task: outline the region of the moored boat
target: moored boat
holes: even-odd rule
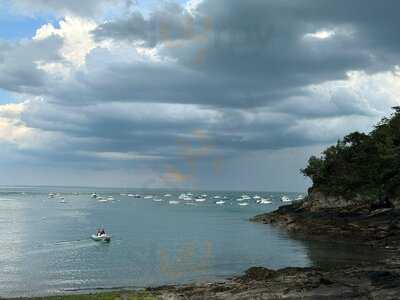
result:
[[[106,234],[102,235],[98,235],[94,234],[90,237],[95,241],[110,242],[111,240],[111,236]]]
[[[258,204],[272,204],[272,201],[269,199],[262,198],[258,200],[255,202]]]

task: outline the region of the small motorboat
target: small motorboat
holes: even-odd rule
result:
[[[138,194],[127,194],[128,197],[132,197],[137,199],[142,197]]]
[[[186,201],[192,201],[192,196],[191,196],[188,194],[180,194],[178,198],[178,199]]]
[[[272,201],[269,199],[262,198],[258,200],[255,202],[258,204],[272,204]]]
[[[109,242],[111,241],[111,236],[107,235],[108,234],[99,235],[93,234],[91,237],[94,241]]]

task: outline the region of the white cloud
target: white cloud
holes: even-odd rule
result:
[[[310,90],[315,92],[317,97],[321,96],[339,105],[345,105],[354,107],[357,106],[361,109],[368,111],[373,115],[380,116],[390,113],[391,107],[400,104],[400,77],[397,71],[397,66],[392,71],[388,71],[372,74],[368,74],[363,71],[348,71],[346,80],[327,82],[317,86],[310,87]],[[341,92],[343,96],[344,91],[349,97],[339,99]],[[341,100],[347,102],[337,102]]]
[[[43,40],[54,35],[63,39],[63,45],[60,51],[65,60],[74,66],[79,67],[85,64],[86,56],[97,46],[91,36],[90,32],[96,28],[97,24],[93,21],[79,17],[67,16],[59,22],[59,27],[55,28],[51,23],[44,25],[37,30],[33,40]],[[42,66],[46,63],[42,62]]]
[[[151,161],[164,159],[163,158],[162,156],[152,155],[143,155],[133,152],[96,152],[92,153],[88,152],[83,152],[91,156],[94,155],[94,156],[102,159],[113,160],[122,160],[120,161],[129,160],[151,160]]]
[[[11,143],[22,147],[28,143],[32,141],[32,137],[33,129],[29,128],[23,124],[20,120],[22,114],[25,108],[24,102],[17,104],[10,104],[0,105],[0,141]]]
[[[323,30],[312,33],[309,33],[304,36],[307,38],[321,39],[320,40],[328,39],[334,36],[335,35],[335,31],[331,30]]]
[[[20,117],[21,114],[24,110],[24,103],[10,103],[8,104],[0,105],[0,117],[5,118],[11,119]]]
[[[203,1],[204,0],[188,0],[185,5],[185,9],[192,15],[194,15],[196,10]]]
[[[33,139],[31,139],[32,133],[32,129],[22,125],[18,124],[15,122],[8,119],[0,118],[0,141],[4,141],[12,143],[17,145],[21,147],[18,148],[23,148],[28,140],[33,141]]]

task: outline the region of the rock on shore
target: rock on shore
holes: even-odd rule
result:
[[[399,299],[400,291],[400,265],[395,266],[391,263],[390,267],[386,265],[356,267],[326,271],[313,268],[287,268],[275,271],[259,267],[249,268],[244,276],[226,282],[197,285],[191,285],[175,287],[174,286],[149,289],[149,291],[161,299],[170,300],[182,300],[186,299],[195,300],[205,299],[220,300],[289,299]]]

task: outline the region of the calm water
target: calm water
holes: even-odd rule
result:
[[[0,297],[43,295],[70,291],[91,290],[99,288],[137,287],[176,283],[216,280],[240,274],[250,266],[264,266],[272,268],[291,266],[309,266],[317,264],[368,259],[369,255],[362,249],[332,246],[325,243],[316,244],[293,240],[284,233],[270,226],[248,222],[250,216],[275,209],[281,204],[280,199],[283,194],[294,198],[297,194],[283,193],[256,193],[265,197],[272,197],[273,204],[260,205],[251,199],[248,206],[239,206],[236,200],[243,193],[215,192],[206,192],[209,196],[207,202],[183,201],[176,205],[168,204],[172,200],[176,200],[180,192],[168,191],[173,197],[163,197],[166,191],[151,191],[111,189],[106,190],[96,189],[97,194],[106,198],[112,196],[115,200],[103,203],[89,197],[94,189],[72,188],[0,188],[0,231],[2,239],[0,250]],[[89,236],[101,225],[114,237],[110,245],[92,241]],[[126,193],[155,196],[165,201],[159,202],[150,199],[127,197]],[[227,197],[225,205],[214,204],[220,199],[211,199],[216,195]],[[61,193],[53,199],[47,199],[50,192]],[[60,203],[63,196],[66,203]],[[252,197],[255,193],[246,193]]]

